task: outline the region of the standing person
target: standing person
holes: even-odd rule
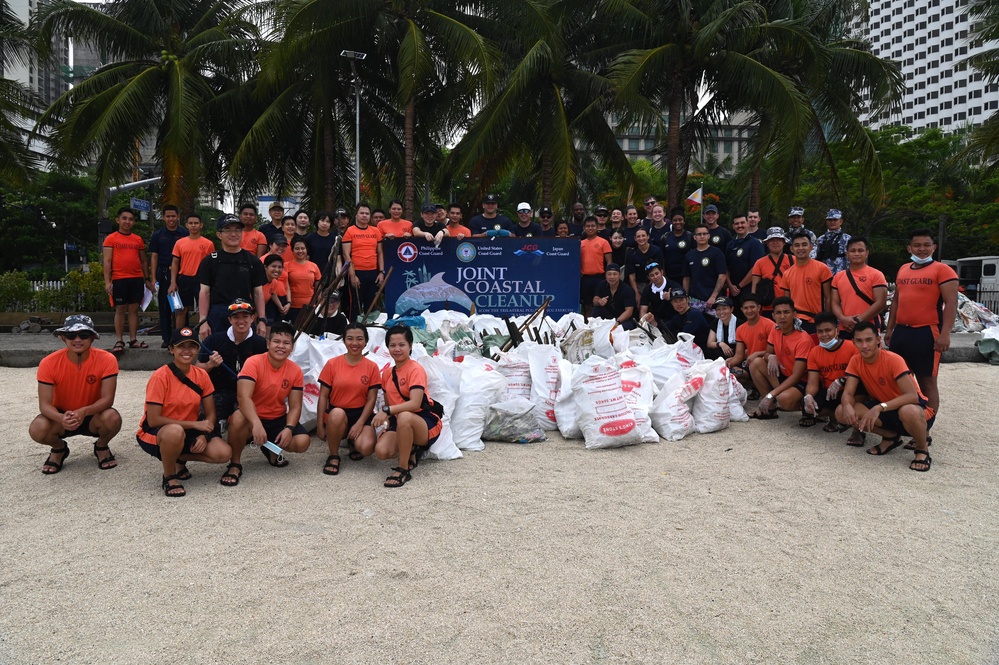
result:
[[[280,454],[263,445],[271,442],[284,451],[299,453],[307,451],[310,444],[310,435],[300,423],[303,401],[304,377],[301,368],[288,358],[293,349],[295,330],[290,324],[279,322],[273,325],[268,335],[267,353],[251,356],[244,364],[237,381],[237,394],[238,408],[231,417],[228,438],[232,453],[225,473],[220,480],[222,485],[232,487],[238,485],[243,475],[241,455],[248,442],[252,441],[261,451],[271,466],[281,468],[288,466],[289,462]]]
[[[822,262],[810,257],[814,249],[809,235],[800,231],[791,239],[792,251],[795,261],[794,265],[783,275],[783,292],[793,300],[797,316],[802,322],[803,329],[811,335],[815,335],[815,314],[826,310],[831,301],[831,286],[832,276],[828,267]]]
[[[617,264],[612,263],[607,266],[605,273],[605,280],[598,284],[594,293],[592,316],[596,318],[613,319],[625,330],[630,330],[634,328],[633,317],[637,300],[633,290],[626,284],[622,283],[620,268]]]
[[[851,236],[843,231],[843,215],[838,209],[830,209],[827,213],[826,221],[827,231],[818,237],[815,257],[824,262],[830,269],[833,275],[846,269],[848,263],[847,258],[847,249]]]
[[[644,217],[642,221],[643,226],[648,230],[650,230],[654,222],[652,214],[654,206],[659,204],[655,196],[651,195],[644,198]]]
[[[262,256],[267,252],[268,246],[268,238],[260,231],[255,228],[257,220],[256,205],[249,203],[245,203],[240,206],[239,213],[240,220],[243,225],[240,247],[258,256]]]
[[[638,298],[647,285],[647,266],[654,263],[664,265],[664,258],[661,249],[655,246],[651,245],[648,231],[642,227],[636,231],[634,238],[635,246],[629,249],[627,253],[626,263],[623,267],[629,284]]]
[[[162,461],[162,487],[166,497],[181,497],[187,495],[182,481],[190,479],[191,475],[185,464],[190,461],[199,461],[212,464],[223,464],[230,456],[230,446],[219,436],[213,396],[214,388],[206,371],[194,366],[199,346],[197,335],[193,329],[185,327],[174,331],[168,347],[174,361],[154,371],[147,383],[143,418],[135,437],[143,451]]]
[[[834,414],[840,404],[842,389],[846,382],[845,372],[851,358],[858,353],[856,348],[851,341],[840,339],[837,334],[839,324],[837,318],[829,312],[823,312],[816,316],[816,332],[820,343],[810,351],[807,362],[808,378],[803,404],[803,415],[798,425],[802,427],[812,427],[817,423],[816,416],[829,415],[831,420],[823,427],[823,432],[842,432],[847,426],[838,424]],[[861,445],[850,443],[860,438],[860,432],[856,430],[847,442],[850,445]]]
[[[319,440],[327,442],[329,453],[322,471],[327,475],[338,475],[340,468],[339,446],[346,437],[350,460],[358,461],[374,453],[376,439],[374,428],[370,425],[378,392],[381,387],[379,366],[371,360],[364,357],[363,353],[368,340],[367,328],[358,323],[352,323],[347,326],[343,333],[343,341],[347,349],[346,354],[331,359],[326,362],[318,378],[320,393],[318,403],[321,408],[318,418],[316,435]]]
[[[784,276],[793,264],[791,257],[784,250],[787,241],[782,228],[778,227],[772,227],[767,230],[765,241],[767,254],[756,261],[751,272],[752,279],[751,286],[751,292],[756,298],[761,307],[762,314],[768,318],[772,317],[772,303],[775,298],[783,295],[784,283]]]
[[[287,242],[288,248],[283,258],[287,264],[294,260],[293,251],[293,244],[296,239],[300,239],[305,240],[305,236],[297,234],[297,227],[294,216],[285,216],[282,221],[282,233]]]
[[[114,354],[91,346],[99,336],[90,317],[78,314],[68,316],[61,327],[52,333],[60,338],[65,347],[48,355],[39,363],[37,371],[39,413],[29,425],[29,436],[34,442],[51,447],[50,453],[41,470],[44,475],[59,473],[70,451],[65,439],[79,435],[95,437],[94,452],[99,469],[108,470],[117,467],[117,462],[109,448],[109,443],[120,430],[122,422],[120,414],[113,408],[116,392],[118,365]]]
[[[221,243],[221,250],[213,253],[204,258],[198,270],[198,279],[200,284],[199,303],[199,319],[201,323],[198,328],[203,339],[213,332],[226,329],[228,324],[228,306],[239,297],[253,304],[256,312],[264,312],[263,285],[267,282],[262,263],[256,256],[240,247],[242,224],[235,215],[221,215],[217,223],[217,230]],[[266,323],[262,319],[258,324],[257,333],[266,332]]]
[[[389,209],[389,213],[390,217],[377,222],[376,228],[380,231],[384,239],[407,238],[411,237],[414,226],[413,222],[402,218],[403,208],[402,202],[394,199],[390,202]],[[436,213],[436,207],[434,211]]]
[[[470,229],[462,224],[463,211],[462,207],[459,203],[453,202],[449,204],[447,213],[448,219],[447,233],[451,238],[461,239],[473,237]]]
[[[337,233],[342,237],[350,225],[350,214],[343,208],[338,208],[334,213],[334,220]],[[384,219],[384,214],[382,214],[382,219]],[[373,221],[371,225],[375,225]]]
[[[662,205],[656,204],[651,208],[651,219],[649,228],[650,242],[657,247],[661,247],[664,237],[672,230],[670,225],[666,219],[665,210]]]
[[[625,243],[625,238],[622,230],[619,228],[612,231],[608,238],[611,248],[611,261],[620,265],[626,263],[628,250],[629,249]]]
[[[668,280],[682,282],[686,263],[686,254],[696,246],[691,232],[685,229],[685,210],[681,207],[676,207],[670,211],[671,231],[662,237],[661,246],[663,250],[665,263],[664,267]]]
[[[768,234],[768,229],[760,228],[761,216],[759,211],[750,209],[747,213],[747,220],[749,227],[748,235],[757,239],[764,243]]]
[[[629,248],[635,246],[635,234],[640,229],[645,229],[647,232],[647,228],[644,224],[644,220],[639,219],[639,214],[636,207],[632,205],[627,205],[624,212],[625,224],[622,228],[626,244]]]
[[[807,358],[814,344],[809,334],[795,327],[795,306],[789,297],[779,297],[773,301],[773,313],[776,326],[769,334],[766,352],[750,363],[749,368],[755,386],[759,394],[765,396],[760,400],[757,410],[749,417],[763,420],[777,418],[777,410],[796,411],[800,409],[806,389]]]
[[[663,330],[666,322],[676,315],[676,311],[672,307],[670,297],[672,291],[681,288],[681,284],[667,280],[660,264],[652,263],[646,267],[648,282],[640,297],[639,314],[639,320]]]
[[[719,249],[724,250],[732,240],[732,234],[718,223],[719,215],[717,207],[713,204],[709,204],[704,208],[703,215],[703,224],[708,228],[710,236],[710,245]]]
[[[899,355],[887,350],[882,350],[875,326],[871,322],[863,321],[854,328],[854,343],[859,353],[851,359],[846,370],[847,380],[836,416],[838,421],[852,426],[862,433],[873,432],[883,438],[880,444],[869,449],[868,454],[882,456],[902,444],[901,436],[911,436],[915,456],[909,467],[912,471],[925,472],[930,470],[932,460],[928,452],[930,441],[928,433],[934,422],[936,413],[928,404],[927,397],[922,393],[905,362]],[[862,384],[869,397],[858,401],[857,389]]]
[[[593,217],[597,220],[598,234],[604,239],[609,241],[609,235],[605,235],[605,233],[608,223],[609,210],[603,205],[598,205],[595,209]]]
[[[149,243],[150,265],[150,274],[157,282],[157,299],[160,329],[162,340],[161,348],[167,348],[173,327],[174,317],[168,299],[168,289],[171,277],[172,250],[175,244],[179,239],[188,235],[188,231],[179,224],[180,220],[179,209],[173,205],[167,205],[162,207],[163,227],[153,232]]]
[[[291,306],[287,317],[292,321],[296,320],[301,309],[309,304],[313,297],[316,286],[322,277],[322,273],[316,264],[308,260],[308,250],[306,242],[303,238],[297,237],[294,243],[293,253],[294,259],[291,263],[285,263],[285,271],[288,277],[289,291]]]
[[[387,218],[385,213],[381,208],[377,208],[372,210],[370,221],[370,224],[377,227],[379,223]],[[348,224],[349,222],[349,215],[348,217]],[[344,209],[338,209],[338,211]]]
[[[288,295],[287,278],[284,272],[284,262],[281,254],[269,254],[262,257],[267,281],[262,288],[265,305],[264,313],[267,326],[273,325],[276,321],[288,319],[291,305]]]
[[[316,222],[316,231],[309,234],[306,238],[309,260],[316,264],[321,273],[326,273],[330,261],[336,262],[337,257],[332,254],[338,236],[333,231],[333,222],[330,212],[322,210],[317,213]]]
[[[758,260],[762,258],[766,252],[762,243],[756,238],[749,236],[749,226],[746,216],[738,214],[733,218],[732,225],[735,235],[726,248],[726,262],[728,270],[728,281],[730,294],[733,298],[733,303],[739,303],[744,290],[748,293],[751,289],[753,268]]]
[[[200,287],[197,275],[202,260],[215,251],[214,243],[201,235],[203,222],[198,214],[190,213],[185,224],[190,235],[177,241],[173,248],[170,270],[169,294],[178,293],[183,307],[175,313],[175,328],[187,327],[189,311],[197,310]]]
[[[570,223],[564,220],[557,223],[556,228],[556,237],[561,238],[565,238],[574,237],[570,235]]]
[[[311,221],[310,216],[307,211],[300,209],[293,214],[293,218],[295,219],[296,227],[296,234],[305,238],[309,233],[311,225]]]
[[[473,237],[511,237],[513,229],[513,225],[510,219],[504,215],[498,213],[499,197],[495,194],[486,194],[482,203],[483,212],[470,220],[469,227],[473,233]]]
[[[435,443],[441,432],[443,411],[427,393],[428,380],[424,368],[410,357],[413,343],[413,334],[409,327],[396,325],[386,332],[385,343],[395,364],[385,366],[381,372],[381,384],[386,406],[374,416],[371,424],[376,430],[385,427],[385,431],[378,437],[375,447],[375,456],[381,460],[397,457],[399,463],[383,485],[390,488],[401,487],[412,478],[411,473],[418,464],[422,455]]]
[[[412,237],[421,239],[431,242],[438,246],[447,234],[445,224],[436,220],[437,210],[435,204],[425,204],[421,210],[421,221],[412,230]]]
[[[665,325],[667,329],[675,336],[682,332],[692,335],[694,343],[703,350],[706,346],[710,330],[710,326],[702,313],[690,307],[690,299],[685,289],[681,288],[672,290],[670,297],[670,304],[676,313]]]
[[[569,221],[569,235],[576,237],[582,237],[584,234],[584,227],[587,216],[586,208],[583,203],[578,201],[572,205],[571,219]]]
[[[555,237],[557,233],[556,229],[553,225],[553,210],[549,207],[542,207],[538,213],[540,229],[540,236],[545,237]]]
[[[950,348],[950,336],[956,315],[958,298],[958,277],[952,268],[933,259],[936,245],[932,232],[927,229],[919,229],[910,233],[909,248],[912,263],[901,266],[896,277],[896,291],[890,308],[885,340],[889,349],[903,358],[917,380],[930,408],[934,414],[938,413],[940,400],[937,379],[940,354]]]
[[[691,308],[700,311],[712,310],[717,297],[721,294],[727,280],[727,266],[724,254],[719,248],[710,245],[711,239],[710,230],[704,224],[694,227],[693,236],[696,246],[686,254],[683,277],[684,290],[690,294]]]
[[[520,202],[517,207],[518,222],[513,226],[512,232],[514,236],[522,238],[527,237],[537,237],[541,235],[541,229],[539,225],[533,222],[533,209],[530,203],[526,202]]]
[[[727,361],[735,356],[737,345],[737,332],[738,322],[734,314],[734,304],[732,300],[723,296],[717,299],[715,303],[715,312],[717,319],[715,329],[710,331],[704,352],[706,358],[711,359],[723,358]]]
[[[272,236],[277,235],[282,233],[284,213],[284,209],[281,203],[275,201],[269,207],[268,212],[270,219],[267,223],[263,224],[260,230],[270,242]]]
[[[126,349],[123,339],[126,316],[127,315],[130,339],[129,349],[148,348],[146,342],[137,341],[138,309],[144,294],[144,286],[151,291],[155,288],[149,276],[144,242],[141,237],[131,231],[135,223],[135,212],[130,208],[124,207],[119,210],[116,219],[120,230],[107,236],[103,244],[103,268],[106,292],[112,297],[115,311],[114,322],[116,341],[111,352],[122,352]]]
[[[447,214],[447,210],[444,205],[439,203],[435,203],[434,205],[436,209],[436,221],[442,225],[446,226],[448,222]]]
[[[270,240],[268,253],[260,257],[262,263],[266,265],[268,258],[275,255],[282,259],[282,267],[284,267],[286,261],[286,257],[293,259],[293,254],[290,250],[288,243],[283,234],[273,236]],[[287,271],[284,269],[278,277],[284,286],[284,293],[286,296],[288,289],[288,280]]]
[[[614,207],[610,212],[609,224],[599,233],[609,241],[615,232],[621,232],[622,238],[624,238],[623,228],[624,220],[624,212],[622,208],[618,207]]]
[[[759,394],[755,389],[749,369],[750,362],[765,354],[770,332],[773,328],[773,322],[761,316],[762,311],[756,296],[750,293],[744,296],[741,308],[745,322],[738,326],[736,330],[736,350],[734,355],[725,362],[730,369],[731,373],[742,383],[752,390],[749,399],[759,399]]]
[[[804,216],[804,208],[799,206],[795,206],[790,208],[788,216],[789,225],[786,235],[787,239],[793,239],[794,235],[799,232],[805,233],[811,239],[812,247],[811,258],[816,258],[815,249],[816,237],[814,233],[805,227]],[[791,254],[791,247],[788,246],[785,251]]]
[[[349,303],[348,316],[353,322],[372,305],[379,286],[384,279],[384,261],[382,239],[382,233],[376,228],[369,225],[370,215],[370,206],[364,202],[357,206],[354,225],[348,228],[342,239],[342,250],[345,263],[349,261],[348,277],[351,288],[351,298]]]
[[[597,234],[597,220],[591,217],[586,220],[584,227],[584,236],[580,242],[581,280],[580,285],[581,302],[584,316],[589,316],[593,305],[593,300],[597,286],[603,278],[605,271],[605,266],[609,264],[612,251],[609,243]]]
[[[215,405],[215,413],[221,429],[237,408],[237,382],[236,378],[249,358],[266,352],[267,345],[264,337],[254,334],[252,329],[255,311],[252,304],[242,299],[237,299],[228,308],[229,329],[225,331],[214,332],[205,339],[198,355],[196,366],[207,371],[214,387],[213,401]]]
[[[839,336],[845,339],[852,339],[852,332],[855,325],[865,320],[874,322],[880,331],[883,327],[881,317],[887,303],[888,286],[883,272],[866,265],[870,250],[866,238],[854,237],[849,240],[846,252],[849,263],[846,269],[834,275],[831,285],[831,311],[839,320],[840,332]]]

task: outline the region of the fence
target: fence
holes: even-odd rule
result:
[[[991,287],[985,288],[980,287],[975,291],[969,291],[966,295],[971,299],[981,304],[994,313],[999,313],[999,287]]]

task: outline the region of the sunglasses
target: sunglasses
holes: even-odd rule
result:
[[[249,303],[237,303],[229,306],[228,311],[230,314],[238,312],[252,312],[253,306]]]
[[[607,217],[608,215],[608,213],[604,212],[599,212],[594,214],[597,217]]]
[[[94,334],[90,332],[83,331],[79,332],[67,332],[62,335],[68,340],[73,340],[80,339],[85,341],[94,338]]]
[[[543,219],[551,219],[552,217],[552,215],[540,215],[540,218]]]

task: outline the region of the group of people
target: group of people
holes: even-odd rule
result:
[[[243,477],[242,455],[247,445],[258,447],[272,467],[288,467],[284,453],[302,453],[309,449],[312,437],[302,425],[304,376],[301,368],[289,359],[297,331],[282,321],[270,326],[265,339],[253,333],[255,311],[252,304],[238,299],[228,307],[228,330],[214,333],[202,342],[194,329],[185,326],[174,329],[167,347],[173,360],[151,374],[146,387],[144,411],[135,436],[140,449],[162,462],[162,489],[167,497],[185,496],[184,481],[192,477],[186,463],[195,461],[226,466],[219,482],[233,488]],[[409,481],[421,458],[441,434],[443,410],[428,394],[426,372],[411,356],[414,335],[408,327],[398,326],[387,330],[385,342],[393,362],[382,369],[362,354],[369,338],[365,326],[352,322],[344,331],[345,354],[329,361],[318,376],[321,387],[316,434],[330,449],[322,470],[327,475],[339,474],[341,441],[347,439],[350,459],[359,461],[370,454],[381,460],[399,459],[384,486],[401,487]],[[114,469],[118,464],[108,444],[122,428],[122,418],[114,406],[119,368],[114,354],[92,346],[99,336],[89,316],[72,314],[56,332],[66,346],[43,359],[37,373],[40,412],[29,426],[29,436],[50,450],[41,472],[51,475],[60,472],[71,451],[66,440],[77,435],[95,438],[93,451],[101,470]],[[380,391],[383,406],[375,411]]]

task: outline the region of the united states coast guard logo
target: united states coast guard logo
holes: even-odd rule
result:
[[[467,242],[463,242],[458,245],[456,249],[456,255],[459,260],[465,263],[473,261],[476,257],[476,248],[474,244]]]
[[[704,257],[701,261],[701,265],[705,267],[709,266],[711,261],[710,258]]]
[[[740,257],[743,255],[743,251],[745,251],[741,248],[739,248],[736,253],[737,256]]]

